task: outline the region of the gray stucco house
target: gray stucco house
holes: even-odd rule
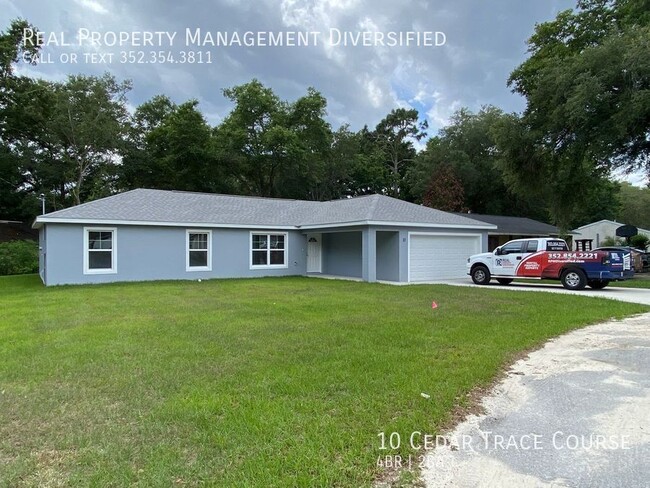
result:
[[[198,279],[295,275],[327,275],[356,278],[368,281],[419,282],[464,277],[467,257],[488,249],[487,233],[494,225],[379,195],[372,195],[326,202],[303,201],[170,191],[138,189],[40,216],[33,225],[39,230],[40,252],[40,275],[46,285],[182,279]]]

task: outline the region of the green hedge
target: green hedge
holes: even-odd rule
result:
[[[25,240],[23,241],[13,241],[0,243],[0,275],[8,275],[37,273],[39,270],[39,257],[38,242]]]

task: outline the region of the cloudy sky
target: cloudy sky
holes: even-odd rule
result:
[[[526,58],[526,42],[536,23],[552,19],[559,11],[574,6],[574,0],[445,0],[263,0],[249,1],[227,0],[200,0],[189,3],[169,0],[0,0],[0,24],[4,30],[12,18],[25,18],[48,36],[44,62],[35,67],[19,66],[20,73],[60,80],[73,73],[99,74],[108,70],[120,79],[133,79],[133,89],[128,98],[134,107],[157,94],[166,94],[178,103],[194,97],[211,124],[215,124],[231,110],[230,102],[222,95],[222,89],[257,79],[274,90],[281,98],[292,101],[305,93],[312,85],[328,99],[328,119],[335,128],[346,122],[356,130],[367,124],[372,127],[392,109],[398,107],[415,107],[429,122],[433,132],[443,126],[454,111],[461,107],[477,110],[483,104],[494,104],[510,112],[524,109],[524,100],[510,92],[505,81],[513,68]],[[186,46],[186,28],[217,36],[248,32],[319,32],[318,38],[307,46]],[[443,32],[446,43],[441,46],[381,46],[374,36],[367,46],[343,46],[331,33],[422,33]],[[79,29],[101,34],[103,44],[112,42],[111,33],[133,36],[122,46],[92,45],[89,38],[79,45]],[[174,56],[174,62],[150,64],[120,59],[130,50],[147,62],[158,51]],[[178,62],[181,51],[197,51],[210,52],[210,63],[182,64]],[[163,42],[150,46],[137,46],[131,41],[145,31],[163,33]],[[77,63],[64,62],[72,53],[77,53]],[[166,35],[176,33],[173,45],[169,45]],[[113,53],[111,62],[99,55]]]

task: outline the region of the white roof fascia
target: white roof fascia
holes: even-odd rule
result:
[[[479,225],[465,224],[440,224],[428,223],[406,222],[378,221],[352,221],[354,222],[323,224],[312,224],[299,226],[299,229],[304,230],[309,230],[327,228],[347,227],[368,225],[379,226],[413,227],[434,228],[445,228],[468,229],[497,229],[497,226],[490,224]]]
[[[209,228],[234,228],[259,229],[298,230],[297,226],[275,225],[241,224],[231,224],[184,222],[168,222],[146,221],[118,220],[86,219],[66,219],[58,218],[38,217],[32,227],[39,228],[44,224],[49,223],[74,224],[97,225],[119,225],[142,226],[176,227]]]
[[[38,229],[44,224],[49,223],[97,225],[120,225],[143,226],[178,227],[217,228],[273,229],[284,230],[307,230],[327,228],[349,227],[369,225],[382,226],[436,228],[473,229],[481,229],[486,230],[497,229],[497,225],[487,224],[480,225],[464,224],[443,224],[408,222],[374,221],[356,221],[341,223],[312,224],[299,226],[246,224],[229,224],[182,222],[168,222],[146,221],[89,219],[74,219],[52,218],[38,216],[32,227]]]

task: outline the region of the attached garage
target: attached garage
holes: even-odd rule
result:
[[[453,234],[409,233],[409,282],[416,282],[432,281],[466,277],[466,267],[467,259],[470,255],[481,253],[481,234]]]

